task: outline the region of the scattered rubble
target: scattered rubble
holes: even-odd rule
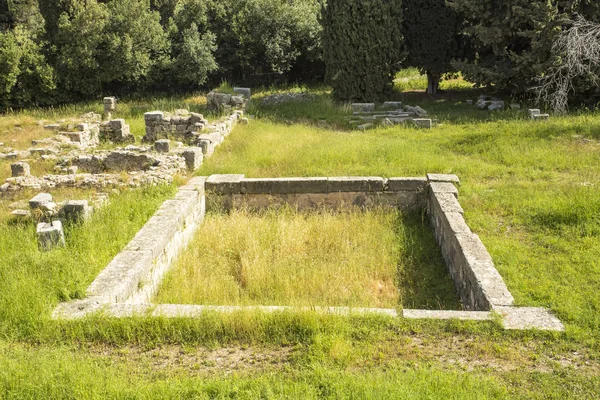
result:
[[[431,128],[435,120],[423,118],[428,115],[427,111],[419,106],[404,105],[404,107],[402,102],[388,101],[383,103],[379,108],[375,103],[352,103],[351,105],[354,115],[346,117],[350,125],[357,125],[357,129],[362,130],[373,128],[377,122],[380,126],[389,127],[399,124],[411,123],[415,126],[421,128]]]
[[[65,238],[63,229],[61,221],[55,220],[50,223],[44,222],[38,223],[37,227],[37,231],[38,245],[41,251],[49,251],[56,247],[65,247]]]

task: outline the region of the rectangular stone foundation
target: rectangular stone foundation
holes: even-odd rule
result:
[[[428,174],[427,178],[392,178],[370,177],[250,178],[237,174],[195,178],[181,188],[174,199],[166,201],[121,253],[101,272],[88,289],[86,299],[59,304],[54,313],[54,317],[71,319],[83,317],[91,313],[102,312],[108,317],[153,316],[166,317],[194,317],[206,312],[236,312],[246,310],[268,312],[312,311],[345,315],[360,314],[375,314],[416,319],[432,319],[493,320],[495,313],[499,315],[507,329],[565,330],[560,321],[545,309],[512,307],[513,298],[479,237],[470,230],[463,217],[463,210],[458,201],[458,178],[454,175]],[[365,208],[381,206],[406,210],[425,210],[465,311],[405,310],[366,308],[328,307],[306,308],[263,306],[246,307],[158,304],[150,303],[160,282],[177,256],[202,222],[206,210],[223,211],[239,208],[259,211],[269,207],[291,206],[299,210],[323,208],[339,209],[350,206]]]

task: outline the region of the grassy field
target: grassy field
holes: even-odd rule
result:
[[[458,308],[458,303],[453,286],[427,222],[423,222],[420,215],[403,215],[390,209],[377,209],[364,212],[357,210],[339,213],[327,212],[298,213],[291,209],[273,210],[257,215],[242,210],[226,214],[209,214],[190,247],[178,260],[159,291],[156,302],[179,304],[235,305],[340,306],[394,308]]]
[[[7,216],[10,203],[28,199],[34,192],[23,192],[0,199],[0,398],[282,398],[450,398],[597,399],[600,393],[600,114],[580,112],[539,124],[527,120],[524,111],[485,112],[465,103],[480,93],[470,90],[450,91],[435,99],[399,89],[394,98],[426,109],[442,124],[429,132],[402,127],[378,128],[359,134],[343,120],[349,108],[331,101],[327,88],[315,88],[313,101],[266,106],[255,103],[248,112],[255,117],[248,126],[238,126],[197,174],[242,173],[252,177],[273,176],[350,175],[421,176],[428,172],[452,172],[461,177],[460,198],[468,224],[481,237],[519,305],[549,307],[566,324],[566,333],[506,332],[495,322],[409,321],[379,317],[345,318],[298,312],[269,315],[244,312],[231,315],[209,314],[194,320],[131,319],[109,320],[98,317],[76,322],[52,322],[50,312],[59,301],[81,297],[98,272],[125,245],[164,199],[174,195],[174,186],[111,193],[111,203],[83,225],[67,226],[67,249],[42,254],[37,251],[33,224],[12,222]],[[100,102],[48,110],[32,110],[0,117],[0,142],[20,141],[22,145],[41,134],[37,120],[67,119],[102,107]],[[126,117],[137,137],[143,133],[142,113],[153,109],[204,108],[201,95],[189,98],[121,101],[118,117]],[[58,198],[86,198],[90,193],[61,190],[52,193]],[[7,174],[9,162],[0,159],[0,174]],[[277,90],[257,90],[257,100]]]

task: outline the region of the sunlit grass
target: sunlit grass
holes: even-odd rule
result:
[[[453,287],[431,233],[423,235],[414,217],[407,228],[397,211],[382,208],[363,212],[351,209],[337,214],[329,211],[307,213],[297,213],[288,208],[277,212],[273,210],[257,215],[244,211],[235,211],[230,214],[210,214],[190,246],[179,259],[161,289],[156,301],[162,303],[179,303],[221,305],[349,306],[395,308],[404,302],[413,307],[418,302],[421,307],[458,307]],[[420,285],[420,281],[427,280],[431,287]],[[422,251],[423,247],[429,248],[428,254]]]

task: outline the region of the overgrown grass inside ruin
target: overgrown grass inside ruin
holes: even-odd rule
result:
[[[271,210],[257,214],[242,210],[228,214],[212,213],[208,215],[189,248],[180,257],[160,289],[155,303],[218,305],[346,306],[354,307],[456,309],[459,305],[453,287],[427,221],[422,219],[421,214],[402,214],[398,211],[383,208],[364,211],[349,209],[339,212],[325,211],[297,212],[288,207],[282,210]]]

